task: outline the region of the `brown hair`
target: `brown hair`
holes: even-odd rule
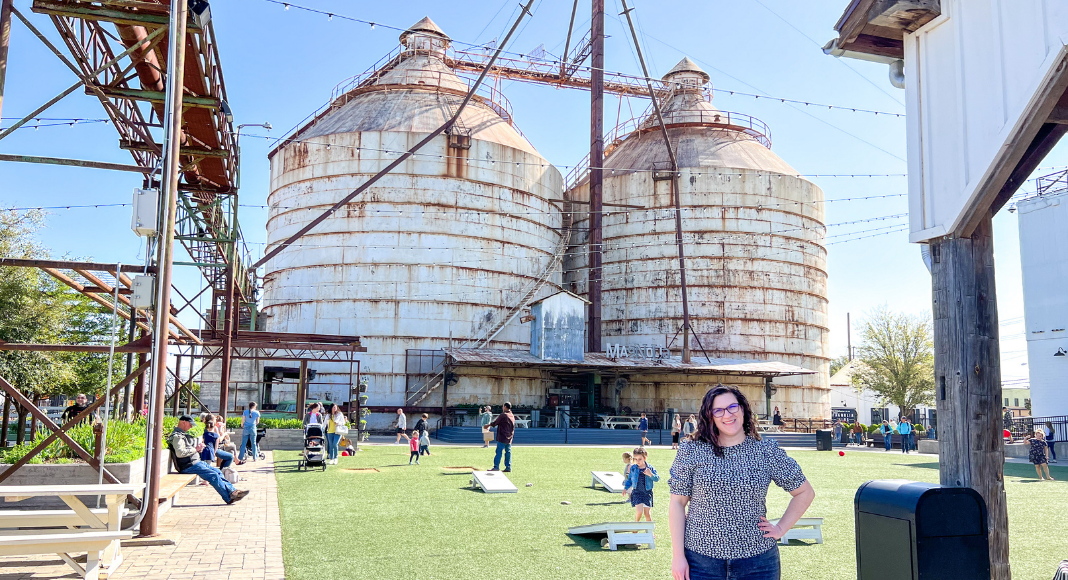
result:
[[[420,416],[424,419],[426,419],[430,416],[426,413],[424,413]]]
[[[703,399],[696,430],[692,435],[692,440],[705,442],[713,447],[714,453],[718,456],[723,457],[723,449],[719,442],[719,430],[714,421],[713,412],[713,403],[716,397],[725,394],[731,394],[735,396],[743,412],[743,429],[746,435],[758,440],[760,436],[756,427],[756,422],[747,397],[736,387],[719,384],[707,392]]]
[[[642,456],[648,458],[648,452],[644,447],[640,446],[635,448],[632,452],[632,456]]]

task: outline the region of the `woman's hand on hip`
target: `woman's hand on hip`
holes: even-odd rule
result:
[[[690,577],[689,572],[689,565],[684,555],[677,555],[677,554],[672,557],[671,571],[673,580],[689,580]]]
[[[764,533],[763,538],[773,538],[777,540],[781,539],[787,530],[781,529],[779,525],[772,523],[764,517],[760,517],[761,521],[758,524],[758,528]]]

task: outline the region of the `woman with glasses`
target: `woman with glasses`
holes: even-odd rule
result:
[[[777,541],[803,516],[816,494],[796,462],[773,442],[761,439],[748,400],[738,388],[718,385],[704,396],[696,431],[692,437],[681,442],[677,456],[670,470],[669,530],[672,543],[672,575],[675,580],[777,580],[781,577]],[[792,498],[782,517],[775,524],[768,520],[765,500],[771,481],[790,493]]]

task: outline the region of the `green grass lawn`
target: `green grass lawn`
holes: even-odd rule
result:
[[[670,577],[670,545],[667,526],[667,473],[675,452],[653,449],[649,460],[663,477],[656,490],[657,549],[603,550],[596,541],[567,536],[569,526],[631,519],[634,511],[617,495],[589,488],[591,470],[620,471],[622,449],[519,447],[514,450],[512,479],[520,493],[491,495],[469,489],[469,473],[443,469],[452,466],[492,467],[492,449],[437,446],[421,465],[408,467],[408,446],[366,446],[363,451],[324,472],[296,472],[297,452],[275,452],[286,576],[290,580],[355,579],[609,579]],[[938,482],[938,468],[932,458],[892,453],[847,452],[846,456],[817,451],[792,451],[818,493],[807,515],[825,517],[823,545],[795,542],[781,551],[785,579],[840,580],[856,577],[853,500],[857,487],[869,479],[900,479]],[[1007,464],[1006,473],[1013,580],[1049,580],[1059,560],[1068,559],[1068,469],[1054,466],[1052,472],[1057,482],[1038,482],[1029,464]],[[769,517],[780,516],[790,496],[773,485],[768,498]],[[345,468],[375,468],[380,471],[346,472]]]

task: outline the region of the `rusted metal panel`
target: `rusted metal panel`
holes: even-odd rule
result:
[[[695,357],[692,363],[684,363],[679,357],[649,358],[612,358],[606,353],[586,353],[583,362],[573,364],[569,361],[559,361],[543,360],[528,352],[515,349],[483,349],[447,348],[443,349],[456,364],[485,366],[490,365],[530,367],[568,367],[573,366],[592,369],[612,369],[624,372],[695,373],[709,373],[729,375],[782,376],[817,374],[817,371],[775,361],[763,361],[742,359],[712,358],[710,362]]]

